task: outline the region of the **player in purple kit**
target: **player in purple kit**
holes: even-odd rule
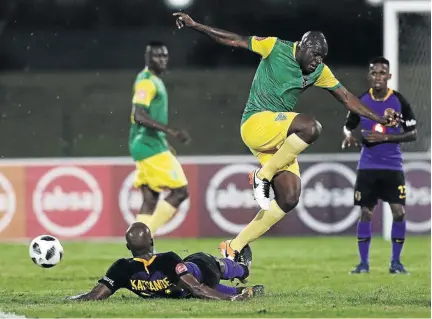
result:
[[[226,258],[220,259],[208,254],[200,252],[190,255],[183,259],[173,252],[154,254],[153,249],[153,240],[150,229],[144,224],[139,221],[131,225],[126,232],[127,247],[131,252],[134,258],[122,258],[115,261],[107,271],[105,276],[100,279],[97,284],[90,292],[67,298],[73,300],[87,301],[92,300],[103,300],[108,298],[121,288],[127,289],[143,298],[170,298],[181,299],[193,297],[202,299],[223,300],[246,300],[264,293],[264,286],[260,285],[249,287],[234,287],[221,284],[219,280],[230,280],[237,279],[243,283],[249,275],[249,269],[252,258],[252,252],[248,248],[244,255],[246,264],[233,261]]]
[[[361,216],[357,226],[358,247],[360,256],[360,263],[350,273],[369,273],[369,251],[371,239],[371,223],[373,211],[378,199],[389,202],[393,216],[393,221],[391,233],[392,243],[392,255],[389,269],[390,273],[408,273],[399,259],[405,239],[406,229],[405,212],[404,208],[406,197],[406,190],[402,156],[399,143],[415,141],[417,137],[416,120],[410,105],[404,97],[398,92],[388,88],[387,83],[391,76],[389,69],[389,61],[382,56],[371,60],[369,67],[369,78],[371,82],[371,88],[360,97],[363,103],[380,115],[395,112],[401,113],[403,118],[402,127],[386,127],[349,111],[344,128],[345,139],[342,144],[342,148],[358,144],[351,132],[360,124],[362,131],[362,145],[361,156],[357,167],[358,171],[354,195],[354,204],[361,207]]]

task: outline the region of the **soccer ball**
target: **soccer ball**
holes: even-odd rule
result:
[[[61,260],[63,256],[63,248],[61,244],[58,239],[52,236],[48,235],[42,235],[33,239],[29,247],[29,251],[30,257],[35,264],[41,267],[46,268],[50,268],[58,264]]]

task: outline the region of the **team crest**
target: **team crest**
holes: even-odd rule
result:
[[[356,200],[356,201],[360,201],[361,199],[361,192],[360,191],[356,191],[354,196]]]
[[[275,121],[283,121],[287,119],[286,115],[283,113],[278,113],[277,118],[276,116]]]

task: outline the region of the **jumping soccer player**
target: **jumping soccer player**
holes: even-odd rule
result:
[[[344,128],[345,139],[342,144],[342,148],[358,144],[351,132],[360,124],[362,131],[362,148],[360,160],[358,164],[357,180],[355,185],[354,204],[361,207],[361,216],[357,226],[358,247],[361,261],[351,273],[362,273],[369,272],[369,250],[371,239],[371,223],[373,211],[378,199],[389,202],[393,216],[393,223],[391,232],[392,242],[392,255],[389,269],[390,273],[408,273],[400,261],[401,253],[405,239],[406,227],[404,206],[406,198],[406,191],[402,157],[399,143],[415,141],[417,137],[416,120],[410,105],[404,97],[398,92],[388,88],[387,83],[391,77],[388,60],[383,57],[379,57],[372,60],[369,65],[369,79],[372,87],[360,97],[361,101],[379,114],[383,115],[387,112],[396,112],[401,113],[404,119],[402,123],[403,133],[399,127],[385,127],[349,111]]]
[[[248,49],[259,54],[262,58],[255,75],[241,122],[241,135],[244,142],[262,164],[262,168],[251,173],[251,181],[255,198],[262,209],[251,223],[232,241],[224,241],[219,247],[223,254],[232,258],[247,244],[258,238],[296,207],[300,197],[301,183],[297,156],[318,139],[321,132],[321,125],[311,116],[292,112],[301,93],[309,87],[314,85],[328,90],[350,110],[383,125],[392,124],[392,116],[380,116],[365,106],[352,94],[343,87],[323,62],[328,50],[327,41],[321,32],[313,31],[307,32],[299,42],[290,42],[271,37],[242,36],[195,22],[186,13],[174,13],[178,29],[187,26],[208,35],[219,43],[233,47]],[[272,186],[275,194],[275,200],[270,201],[270,186]]]
[[[219,283],[220,279],[230,280],[235,278],[243,280],[249,276],[249,269],[246,265],[235,262],[229,259],[218,259],[206,253],[198,253],[190,255],[183,260],[173,252],[153,254],[153,240],[149,229],[144,223],[134,222],[126,232],[127,248],[131,251],[133,258],[122,258],[113,263],[106,274],[90,292],[67,298],[71,300],[102,300],[108,298],[121,288],[125,288],[143,298],[183,298],[194,297],[203,299],[224,300],[245,300],[264,293],[264,287],[260,285],[249,287],[236,287],[226,286]]]
[[[146,223],[153,234],[162,226],[171,219],[182,202],[188,198],[187,180],[181,166],[171,151],[166,139],[166,135],[172,136],[184,143],[190,141],[187,132],[167,127],[168,117],[168,100],[167,91],[163,82],[159,76],[166,70],[168,61],[168,49],[162,42],[152,42],[146,47],[145,58],[146,68],[139,73],[134,84],[134,90],[129,143],[130,152],[136,164],[136,174],[134,186],[141,189],[143,202],[140,212],[137,216],[137,220]],[[159,201],[160,191],[168,188],[170,192],[165,199]]]

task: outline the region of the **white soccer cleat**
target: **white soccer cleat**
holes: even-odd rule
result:
[[[259,169],[257,169],[252,172],[251,172],[249,176],[250,178],[250,183],[252,186],[253,190],[253,194],[255,199],[263,210],[269,210],[270,206],[270,183],[271,182],[266,179],[261,180],[257,175],[259,171]]]

